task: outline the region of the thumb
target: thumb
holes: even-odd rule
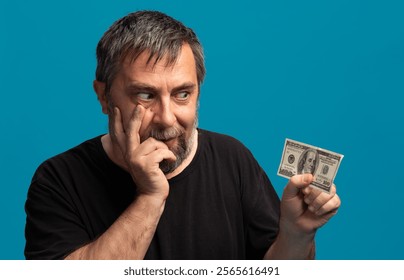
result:
[[[308,173],[307,174],[295,175],[290,179],[284,190],[283,195],[283,199],[287,199],[285,200],[291,199],[298,195],[299,192],[302,188],[306,187],[312,182],[314,178],[312,174]]]

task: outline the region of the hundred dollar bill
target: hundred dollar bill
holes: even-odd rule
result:
[[[281,161],[278,171],[278,175],[286,178],[290,178],[294,175],[299,174],[309,173],[313,174],[315,179],[309,186],[322,190],[324,192],[329,193],[334,179],[337,173],[340,163],[344,156],[340,154],[313,146],[299,142],[286,138]]]

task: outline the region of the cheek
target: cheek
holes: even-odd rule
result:
[[[189,106],[191,107],[182,108],[177,111],[176,116],[178,122],[182,125],[188,127],[193,126],[196,116],[196,107],[192,106],[194,107]]]

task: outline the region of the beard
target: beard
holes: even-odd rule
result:
[[[191,150],[192,146],[188,143],[190,139],[186,140],[184,134],[182,134],[182,135],[178,137],[178,142],[174,147],[170,148],[169,149],[173,152],[176,157],[176,160],[174,161],[164,159],[164,160],[160,162],[159,166],[163,173],[166,174],[172,173],[188,156]]]
[[[174,154],[176,156],[176,160],[173,161],[164,159],[164,160],[160,162],[159,167],[165,175],[173,172],[176,168],[182,164],[184,160],[188,157],[192,149],[194,142],[194,135],[196,132],[197,122],[197,118],[196,116],[192,130],[191,135],[187,138],[185,133],[185,129],[181,127],[174,127],[163,129],[152,129],[148,136],[163,142],[171,139],[176,138],[176,143],[172,147],[168,147]]]

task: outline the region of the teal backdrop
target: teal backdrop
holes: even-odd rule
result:
[[[335,182],[342,200],[340,211],[317,235],[317,259],[404,259],[403,163],[404,101],[404,1],[373,1],[369,0],[307,1],[290,0],[280,1],[121,1],[93,0],[47,1],[0,0],[0,88],[1,104],[0,133],[0,259],[23,259],[25,218],[24,205],[31,178],[38,165],[46,159],[86,140],[107,131],[107,119],[102,113],[92,88],[95,66],[95,47],[102,34],[114,21],[130,12],[145,9],[160,10],[182,21],[195,30],[204,46],[206,56],[207,76],[202,88],[200,110],[200,127],[234,136],[240,140],[252,151],[280,194],[287,180],[276,175],[285,138],[290,138],[328,149],[345,155]]]

